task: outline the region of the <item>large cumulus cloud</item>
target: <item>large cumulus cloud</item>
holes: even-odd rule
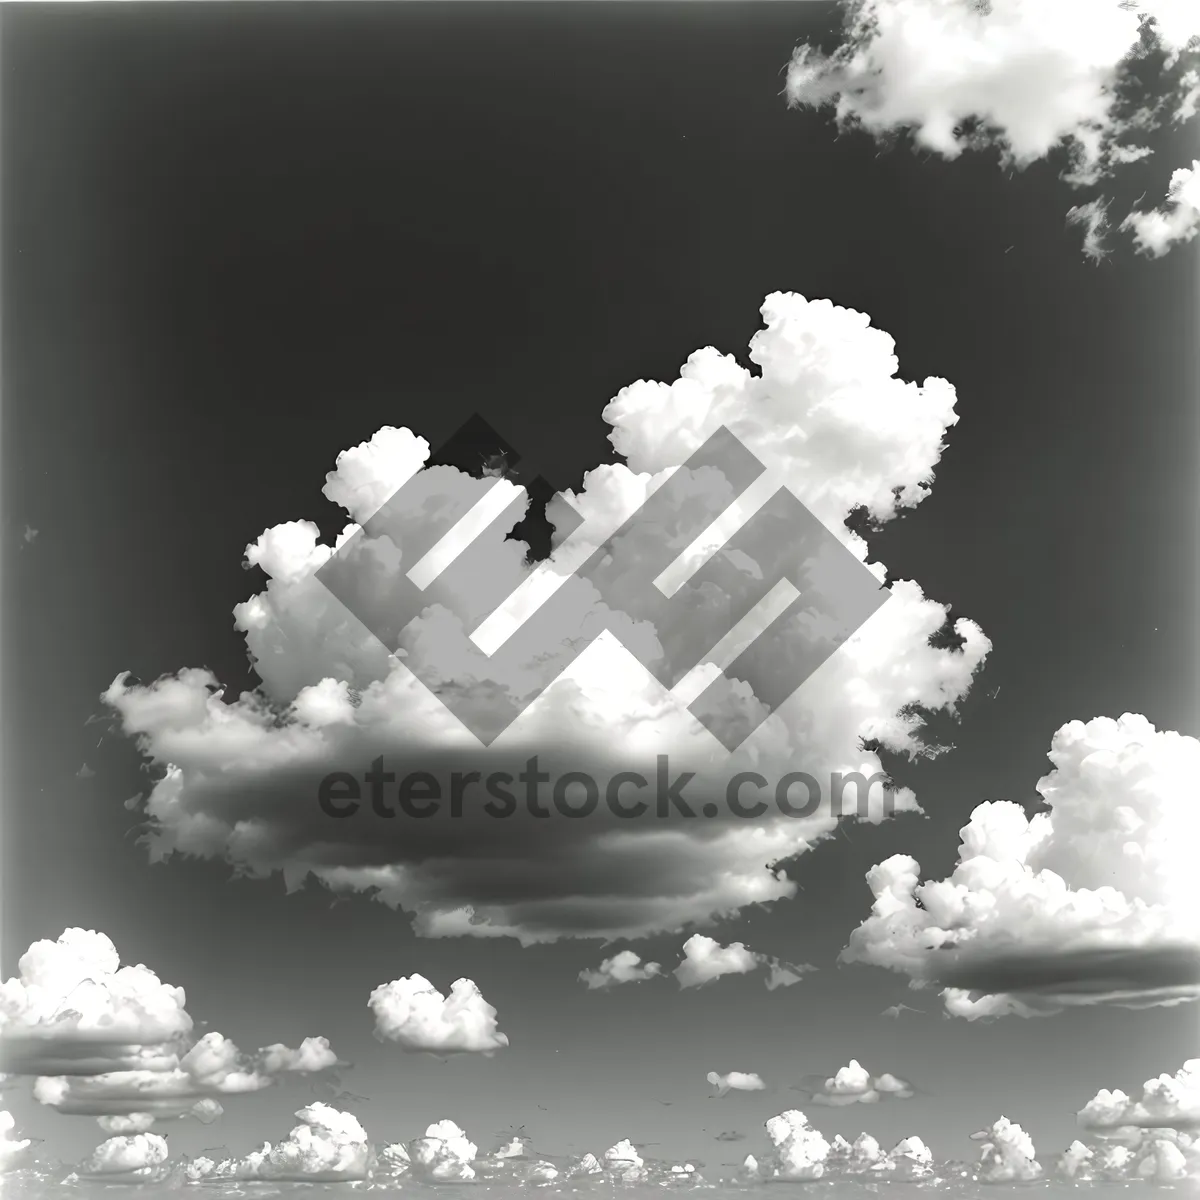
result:
[[[762,578],[779,568],[808,570],[768,497],[783,482],[852,555],[866,562],[867,544],[844,524],[853,512],[883,523],[925,497],[954,415],[955,389],[942,379],[902,382],[892,340],[859,312],[776,292],[763,305],[765,325],[750,344],[755,373],[709,347],[692,355],[672,385],[642,381],[622,390],[604,411],[626,463],[599,467],[548,508],[559,532],[550,562],[530,567],[521,544],[505,537],[524,509],[524,492],[510,480],[424,466],[429,445],[408,430],[386,429],[340,456],[323,489],[351,518],[334,547],[307,520],[276,525],[247,549],[247,563],[268,575],[267,588],[237,608],[235,617],[263,683],[258,692],[228,698],[210,672],[191,668],[142,686],[120,676],[104,697],[160,773],[145,805],[152,859],[186,855],[226,861],[243,873],[366,893],[409,914],[422,936],[512,936],[527,943],[567,937],[622,938],[669,930],[796,893],[782,864],[831,834],[837,820],[828,782],[833,771],[883,777],[875,746],[907,755],[924,752],[922,711],[949,708],[964,695],[990,644],[970,620],[956,620],[957,645],[929,641],[947,623],[947,610],[907,580],[892,583],[887,601],[731,754],[687,706],[698,694],[718,696],[730,729],[755,726],[765,710],[743,682],[723,682],[719,666],[697,642],[697,627],[722,633],[763,591]],[[452,772],[520,775],[533,754],[552,780],[585,771],[603,787],[619,772],[640,772],[649,782],[649,811],[627,820],[602,804],[585,819],[528,813],[521,783],[512,816],[486,816],[480,784],[454,813],[450,801],[421,819],[376,815],[365,784],[353,816],[334,820],[317,805],[320,780],[335,771],[361,776],[377,758],[400,778],[425,771],[449,797]],[[394,584],[431,557],[445,566],[423,592],[428,607],[395,634],[394,657],[329,591],[327,564],[360,611],[387,623]],[[679,469],[723,425],[766,467],[767,490],[738,494],[721,471]],[[665,600],[647,592],[646,562],[679,558],[703,572],[687,585],[688,620],[651,620]],[[475,722],[503,710],[600,634],[485,750],[447,707]],[[713,819],[657,811],[658,756],[668,755],[671,773],[695,772],[684,793],[693,811],[714,802]],[[802,815],[782,815],[772,801],[774,782],[798,766],[817,780],[822,794]],[[769,781],[765,791],[743,788],[742,802],[768,801],[753,820],[731,814],[725,802],[727,781],[747,769]],[[628,536],[611,535],[650,493],[671,484],[674,507]],[[763,501],[766,524],[709,558],[724,537],[695,537],[714,517],[731,528]],[[857,814],[870,821],[917,807],[912,792],[875,789]],[[470,542],[470,574],[450,551],[464,549],[457,514],[481,512],[497,518]],[[805,646],[835,644],[837,623],[800,607]],[[604,597],[571,570],[603,546]],[[791,670],[810,651],[771,634],[772,663]],[[420,503],[384,503],[408,479]],[[546,631],[558,622],[564,642],[546,658]],[[769,620],[757,608],[746,619],[752,633]],[[626,787],[626,806],[642,797]]]
[[[1190,1059],[1174,1074],[1164,1073],[1144,1083],[1139,1096],[1131,1097],[1119,1089],[1102,1089],[1076,1114],[1080,1125],[1092,1131],[1166,1128],[1200,1130],[1200,1059]]]
[[[1192,859],[1199,827],[1194,788],[1200,769],[1200,741],[1175,733],[1156,730],[1143,716],[1070,722],[1055,734],[1049,756],[1055,769],[1036,785],[1048,808],[1029,817],[1012,801],[980,804],[963,830],[958,864],[948,880],[920,882],[920,864],[900,854],[874,867],[867,877],[875,897],[872,913],[854,932],[842,957],[906,973],[916,986],[939,986],[948,1012],[971,1019],[1012,1014],[1030,1016],[1101,1003],[1132,1007],[1175,1004],[1200,998],[1200,888]]]
[[[258,1180],[308,1182],[346,1182],[366,1179],[371,1158],[371,1149],[367,1134],[355,1116],[318,1101],[294,1113],[299,1122],[285,1139],[277,1143],[265,1142],[261,1148],[241,1158],[218,1161],[202,1156],[187,1164],[186,1175],[192,1182],[210,1181]]]
[[[147,1133],[155,1121],[188,1116],[208,1123],[223,1112],[218,1098],[261,1090],[288,1074],[312,1075],[334,1067],[339,1061],[325,1037],[308,1037],[296,1049],[277,1042],[249,1056],[216,1030],[195,1040],[184,989],[164,983],[146,965],[122,966],[115,945],[101,932],[68,927],[58,939],[35,941],[19,960],[17,976],[0,984],[0,1055],[8,1072],[34,1076],[33,1098],[65,1114],[94,1116],[108,1133],[131,1136]]]
[[[951,160],[972,149],[999,148],[1003,165],[1022,167],[1062,150],[1070,158],[1066,178],[1077,186],[1090,186],[1150,154],[1144,143],[1146,132],[1165,121],[1180,124],[1195,119],[1200,91],[1199,8],[1188,0],[1062,0],[1041,4],[1017,0],[850,0],[843,42],[831,55],[805,43],[796,50],[788,70],[787,93],[792,105],[818,109],[831,107],[841,128],[858,128],[888,142],[908,131],[918,146]],[[1190,240],[1200,228],[1200,209],[1195,196],[1195,165],[1174,172],[1165,212],[1131,212],[1120,227],[1132,230],[1138,250],[1158,257],[1174,242]],[[1099,196],[1071,210],[1071,218],[1087,228],[1086,253],[1102,256],[1109,201]],[[1152,76],[1149,95],[1143,79]]]

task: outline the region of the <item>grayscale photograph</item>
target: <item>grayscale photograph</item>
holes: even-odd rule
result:
[[[0,431],[3,525],[0,853],[0,1185],[6,1200],[651,1199],[665,1190],[732,1200],[995,1200],[1200,1196],[1200,1],[1142,0],[35,0],[0,4]]]

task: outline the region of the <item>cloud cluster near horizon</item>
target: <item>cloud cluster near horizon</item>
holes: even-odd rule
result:
[[[748,553],[715,535],[693,536],[698,513],[736,524],[769,495],[738,495],[721,473],[680,466],[724,426],[764,465],[770,489],[785,485],[856,558],[867,561],[867,543],[845,525],[853,513],[883,524],[927,496],[948,428],[956,422],[954,388],[942,379],[902,382],[892,340],[862,313],[790,293],[773,293],[761,307],[766,326],[750,342],[754,373],[711,347],[692,354],[674,384],[641,381],[622,390],[604,410],[614,446],[628,461],[588,472],[581,491],[557,496],[547,510],[558,531],[549,562],[529,565],[523,544],[506,538],[528,498],[513,481],[426,465],[429,444],[408,430],[388,428],[340,455],[323,491],[351,520],[332,547],[308,520],[268,528],[246,551],[246,563],[266,572],[267,588],[235,610],[262,683],[261,689],[230,701],[208,671],[189,669],[142,686],[119,676],[104,698],[157,770],[158,780],[144,802],[152,860],[188,855],[226,861],[250,876],[282,875],[290,889],[312,879],[337,892],[362,892],[409,914],[420,936],[507,936],[528,944],[575,936],[614,940],[680,929],[797,891],[782,864],[830,836],[838,820],[828,796],[807,816],[618,819],[600,810],[585,820],[487,817],[470,804],[456,820],[443,811],[419,821],[378,818],[366,805],[352,820],[332,821],[316,804],[320,779],[342,769],[357,777],[380,755],[394,772],[522,771],[532,752],[552,777],[585,770],[596,780],[634,769],[653,780],[655,757],[668,753],[673,770],[695,772],[691,803],[724,797],[727,780],[746,768],[777,779],[800,764],[818,780],[837,772],[883,775],[876,746],[902,755],[926,753],[923,712],[950,709],[965,693],[991,645],[975,623],[960,617],[946,645],[948,610],[908,580],[893,583],[887,602],[732,754],[608,630],[616,626],[651,662],[683,662],[678,630],[637,618],[648,554],[701,567],[692,594],[705,620],[760,595],[757,582],[787,558],[786,538],[766,537]],[[449,567],[425,589],[429,607],[403,630],[393,656],[331,593],[316,573],[352,541],[360,558],[352,579],[365,605],[385,606],[393,583],[429,541],[428,516],[482,504],[500,515],[469,541],[475,565],[511,591],[511,603],[489,615]],[[511,620],[519,648],[527,616],[551,593],[576,615],[563,643],[586,648],[485,752],[434,693],[490,712],[500,689],[521,695],[536,667],[512,656],[499,685],[487,682],[463,635]],[[669,481],[683,498],[678,515],[629,539],[610,539],[623,520]],[[572,564],[605,545],[617,603],[603,605]],[[911,791],[901,789],[858,814],[869,821],[919,808]],[[758,720],[758,701],[736,682],[727,688],[730,711]],[[423,503],[392,515],[385,503],[405,481],[414,481]],[[716,686],[722,676],[711,660],[688,677]],[[436,547],[459,551],[460,523]]]
[[[214,1030],[195,1040],[184,989],[164,983],[146,965],[123,966],[112,940],[96,931],[68,927],[58,939],[34,941],[18,962],[18,975],[0,984],[0,1062],[8,1073],[34,1077],[33,1098],[64,1114],[94,1116],[108,1133],[144,1135],[156,1121],[190,1116],[207,1123],[223,1113],[218,1098],[262,1090],[287,1074],[315,1075],[339,1064],[326,1038],[310,1036],[296,1049],[277,1043],[246,1056],[233,1042]]]
[[[908,131],[919,147],[951,160],[970,150],[999,148],[1003,165],[1021,168],[1063,150],[1070,159],[1064,178],[1076,186],[1091,186],[1150,155],[1144,136],[1165,120],[1179,125],[1195,119],[1200,101],[1200,7],[1187,0],[1059,0],[1044,4],[999,0],[983,5],[967,0],[852,0],[847,6],[844,40],[831,55],[805,43],[797,48],[789,65],[786,91],[791,106],[833,109],[840,128],[860,129],[888,143]],[[1178,168],[1170,177],[1164,206],[1154,211],[1131,210],[1120,224],[1143,254],[1158,257],[1200,232],[1200,160]],[[1097,260],[1105,255],[1109,200],[1100,196],[1071,209],[1067,219],[1085,228],[1085,253]],[[1145,73],[1153,61],[1158,95],[1138,101],[1134,72]]]
[[[948,1013],[972,1020],[1006,1015],[1037,1016],[1085,1005],[1158,1006],[1200,1000],[1200,887],[1193,861],[1200,820],[1194,800],[1195,781],[1200,775],[1200,740],[1154,728],[1143,716],[1068,722],[1055,734],[1048,756],[1055,768],[1036,784],[1047,808],[1029,818],[1015,802],[981,803],[962,830],[958,864],[947,880],[921,882],[919,862],[898,854],[875,866],[866,877],[875,897],[872,913],[852,934],[842,960],[882,966],[909,976],[914,987],[938,987]]]

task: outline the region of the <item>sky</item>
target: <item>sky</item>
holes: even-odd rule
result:
[[[70,926],[107,934],[125,962],[183,989],[198,1033],[217,1030],[247,1049],[323,1036],[341,1059],[350,1108],[378,1141],[402,1141],[449,1117],[489,1148],[496,1134],[522,1126],[541,1150],[597,1154],[623,1137],[649,1155],[740,1163],[762,1141],[762,1124],[852,1060],[915,1085],[910,1099],[806,1110],[827,1136],[868,1131],[885,1145],[918,1134],[939,1157],[973,1157],[970,1134],[1005,1114],[1032,1134],[1040,1150],[1077,1136],[1076,1112],[1101,1088],[1133,1091],[1197,1054],[1196,1009],[1100,1002],[1047,1015],[951,1016],[935,986],[911,990],[902,934],[864,924],[872,912],[866,873],[895,854],[944,880],[956,868],[961,829],[984,800],[1014,802],[1031,815],[1067,723],[1139,713],[1155,730],[1197,736],[1197,242],[1181,238],[1159,257],[1110,229],[1110,255],[1084,254],[1082,230],[1064,215],[1100,193],[1114,197],[1113,226],[1197,154],[1196,124],[1165,124],[1143,139],[1153,150],[1089,191],[1062,180],[1060,150],[1006,165],[994,147],[948,156],[838,127],[787,72],[795,46],[837,44],[840,11],[830,4],[6,6],[3,14],[4,678],[1,975],[18,974],[18,960]],[[929,715],[929,739],[952,750],[917,761],[885,750],[881,761],[924,811],[833,825],[785,866],[795,894],[759,903],[737,882],[730,912],[706,924],[703,843],[630,852],[620,863],[623,917],[565,916],[572,887],[559,873],[590,878],[611,862],[582,832],[528,851],[484,882],[478,828],[444,830],[420,902],[445,892],[447,912],[488,892],[502,917],[547,939],[419,935],[410,917],[353,889],[337,895],[314,881],[289,893],[280,874],[238,879],[220,853],[153,861],[128,804],[182,762],[197,803],[236,821],[238,810],[282,813],[281,829],[308,847],[330,836],[311,772],[256,775],[212,721],[177,737],[189,723],[135,688],[185,668],[207,668],[229,699],[259,684],[233,609],[267,589],[261,563],[304,556],[303,538],[259,541],[264,531],[298,520],[331,544],[351,518],[323,490],[340,454],[401,428],[438,447],[477,413],[522,455],[516,482],[539,474],[600,510],[635,475],[680,465],[678,428],[661,394],[692,354],[708,346],[757,375],[765,358],[802,408],[811,389],[846,380],[874,399],[793,457],[785,415],[734,428],[829,525],[846,495],[888,517],[861,551],[890,581],[916,581],[927,600],[893,600],[870,667],[869,698],[849,700],[864,658],[840,650],[800,697],[812,722],[780,753],[848,764],[872,721],[895,721],[899,696],[930,697],[942,679],[953,711]],[[1049,864],[1077,887],[1114,887],[1176,917],[1187,874],[1177,797],[1143,871],[1111,866],[1121,782],[1081,765],[1078,730],[1061,756],[1065,802],[1077,802]],[[509,1044],[445,1059],[376,1039],[371,993],[393,979],[474,980]],[[226,1101],[221,1120],[161,1122],[174,1152],[225,1146],[234,1156],[281,1137],[314,1090],[303,1073]],[[264,671],[284,691],[339,652],[285,579],[253,644],[271,651],[290,628],[307,638]],[[671,975],[696,931],[786,964],[812,964],[800,980],[769,990],[764,967],[686,989]],[[105,1136],[90,1116],[62,1115],[19,1086],[4,1096],[24,1135],[80,1159]],[[886,624],[900,610],[980,630],[969,664]],[[661,976],[588,989],[578,976],[624,949],[662,966]],[[427,705],[405,745],[441,763],[462,743]],[[1078,950],[1065,930],[1013,928],[1012,951]],[[1129,934],[1138,951],[1190,946],[1188,920]],[[609,663],[609,727],[646,693]],[[757,1073],[764,1089],[714,1098],[709,1072]],[[699,379],[714,395],[741,376],[704,359]],[[887,489],[933,478],[927,495],[899,511]],[[587,745],[612,765],[629,751],[619,735]],[[789,355],[808,354],[811,385],[787,375]],[[856,928],[869,962],[838,962]]]

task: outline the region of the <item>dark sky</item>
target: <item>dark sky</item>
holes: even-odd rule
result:
[[[901,977],[833,961],[871,901],[863,872],[892,852],[911,853],[939,879],[954,865],[958,829],[981,799],[1033,800],[1052,733],[1068,719],[1141,712],[1159,727],[1196,733],[1197,298],[1195,244],[1150,263],[1123,249],[1097,269],[1062,219],[1073,198],[1049,164],[1009,177],[986,155],[949,163],[835,132],[822,116],[787,111],[781,73],[795,42],[836,30],[832,4],[458,4],[3,6],[2,21],[4,645],[3,976],[30,942],[76,924],[108,932],[125,957],[186,988],[191,1012],[245,1047],[321,1033],[358,1066],[346,1084],[372,1100],[358,1115],[378,1139],[409,1138],[446,1115],[487,1146],[493,1131],[524,1123],[547,1150],[602,1150],[624,1135],[717,1164],[758,1146],[763,1119],[799,1102],[787,1083],[856,1059],[916,1081],[926,1093],[907,1104],[809,1113],[827,1134],[922,1135],[939,1154],[974,1154],[966,1135],[1004,1112],[1053,1151],[1073,1137],[1073,1114],[1099,1087],[1133,1087],[1194,1053],[1194,1011],[1106,1011],[982,1025],[942,1018],[934,995],[913,999]],[[235,691],[253,682],[230,611],[262,585],[240,567],[245,545],[278,521],[313,518],[329,537],[342,523],[319,489],[337,454],[387,424],[408,425],[435,444],[479,411],[561,488],[612,455],[601,408],[638,378],[672,380],[691,351],[710,344],[745,361],[764,295],[781,289],[859,309],[895,338],[903,378],[949,378],[961,413],[928,501],[871,543],[892,571],[981,625],[996,647],[954,730],[955,753],[897,774],[916,789],[929,817],[849,830],[802,861],[798,899],[720,926],[714,935],[824,968],[801,985],[769,994],[755,976],[681,994],[671,982],[586,994],[574,976],[603,957],[596,942],[523,949],[508,940],[421,941],[383,905],[239,880],[212,862],[148,866],[122,801],[147,784],[133,749],[85,724],[112,678],[208,665]],[[513,1046],[490,1061],[415,1060],[373,1043],[365,998],[376,984],[416,971],[444,987],[466,974],[496,1007]],[[184,1152],[225,1142],[238,1153],[287,1132],[304,1087],[249,1097],[212,1130],[182,1124],[170,1138]],[[69,1158],[102,1140],[89,1118],[64,1118],[19,1096],[10,1105],[26,1131]],[[706,1071],[763,1071],[778,1094],[708,1102]],[[636,945],[642,956],[674,964],[681,936]],[[877,1014],[901,999],[927,1011],[897,1027]],[[732,1148],[709,1140],[721,1128],[751,1134]]]

